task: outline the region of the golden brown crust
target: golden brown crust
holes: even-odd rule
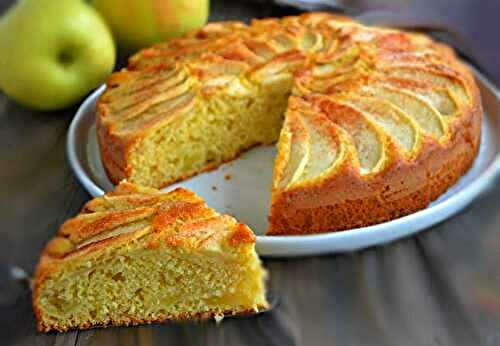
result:
[[[204,321],[225,316],[248,316],[265,311],[269,308],[268,304],[267,305],[259,306],[254,309],[245,309],[221,312],[211,311],[192,313],[184,313],[173,316],[168,316],[146,319],[135,319],[131,317],[116,321],[117,320],[110,320],[104,323],[96,324],[90,322],[70,327],[66,325],[46,325],[38,318],[37,327],[38,331],[43,332],[57,331],[60,332],[66,332],[73,329],[84,330],[96,328],[102,328],[122,326],[133,326],[147,324],[159,323],[173,321],[185,321],[189,320]]]
[[[130,144],[125,141],[118,138],[112,133],[110,128],[106,127],[101,124],[101,116],[96,117],[96,125],[97,137],[100,150],[101,159],[105,170],[108,177],[113,184],[117,184],[128,176],[131,168],[127,166],[127,154],[130,147]],[[106,114],[103,106],[98,103],[97,110],[97,114]]]
[[[256,239],[255,235],[247,225],[239,223],[236,227],[236,231],[231,235],[230,240],[230,241],[233,246],[237,246],[239,244],[249,243],[250,244],[255,243]]]

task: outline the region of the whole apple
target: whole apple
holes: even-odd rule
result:
[[[129,51],[131,51],[148,46],[156,42],[167,40],[181,35],[188,31],[195,29],[204,25],[207,21],[209,10],[209,0],[93,0],[92,3],[98,9],[108,22],[119,45]]]
[[[40,110],[54,110],[72,105],[101,83],[113,69],[116,56],[114,42],[110,31],[105,22],[96,10],[82,0],[20,0],[8,10],[0,20],[0,87],[4,93],[24,105]]]

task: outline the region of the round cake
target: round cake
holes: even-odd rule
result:
[[[301,16],[256,20],[249,25],[237,22],[213,23],[184,37],[140,51],[130,59],[128,67],[112,75],[97,107],[97,132],[103,164],[111,181],[117,183],[123,179],[134,183],[158,188],[217,167],[256,145],[277,143],[268,234],[301,234],[339,231],[388,221],[422,209],[442,194],[468,170],[477,154],[480,142],[482,110],[479,92],[472,75],[451,49],[420,34],[365,26],[348,19],[324,13],[308,13]]]

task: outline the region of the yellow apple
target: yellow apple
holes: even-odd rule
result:
[[[0,20],[0,87],[3,92],[20,103],[39,110],[54,110],[72,105],[101,83],[112,70],[115,63],[115,47],[111,33],[103,19],[95,9],[82,0],[22,0],[14,4]]]
[[[117,41],[120,46],[130,51],[145,47],[157,42],[167,40],[181,35],[188,31],[198,28],[205,24],[208,18],[209,6],[209,0],[93,0],[92,3],[101,13],[105,18],[110,26]]]

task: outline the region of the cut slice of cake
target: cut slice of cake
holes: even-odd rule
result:
[[[84,329],[100,326],[131,325],[171,320],[218,318],[225,315],[252,314],[267,308],[264,282],[266,274],[255,251],[255,236],[249,228],[228,215],[221,215],[206,206],[203,200],[185,189],[177,189],[168,193],[123,182],[114,191],[87,203],[79,215],[65,222],[60,229],[56,238],[49,242],[40,259],[34,280],[33,304],[40,331]]]

